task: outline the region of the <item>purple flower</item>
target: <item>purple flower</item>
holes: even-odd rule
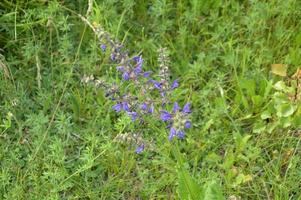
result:
[[[147,78],[148,77],[150,76],[151,72],[152,71],[146,71],[148,72],[144,72],[143,75],[143,76]]]
[[[143,110],[147,110],[148,107],[146,103],[144,103],[140,105],[140,108]]]
[[[152,83],[153,83],[155,88],[160,90],[162,88],[162,84],[159,82],[153,80]]]
[[[168,138],[170,142],[176,135],[176,129],[172,127],[170,130],[170,133]]]
[[[100,49],[101,47],[102,51],[106,51],[107,46],[105,44],[101,44]]]
[[[178,138],[180,139],[184,139],[185,135],[185,132],[181,130],[180,129],[177,133]]]
[[[190,107],[190,103],[189,103],[185,104],[185,106],[183,108],[183,113],[187,114],[191,113]]]
[[[149,108],[149,111],[147,112],[152,113],[154,112],[154,105],[152,103]]]
[[[187,129],[191,128],[191,122],[190,121],[186,121],[184,125],[185,128]]]
[[[130,111],[129,106],[127,102],[122,102],[122,106],[123,110],[127,111],[128,113]]]
[[[134,121],[138,118],[138,114],[135,112],[128,112],[128,115],[131,116],[132,121]]]
[[[180,86],[179,85],[179,84],[177,80],[176,80],[172,83],[171,88],[172,90]]]
[[[111,60],[114,61],[116,60],[116,56],[113,52],[111,55]]]
[[[134,61],[137,63],[139,63],[143,61],[142,56],[135,56],[132,58],[133,60]]]
[[[173,110],[173,114],[174,113],[180,110],[180,108],[177,102],[175,102],[173,108],[172,112]]]
[[[119,103],[117,104],[112,107],[116,112],[120,112],[122,109],[122,104]]]
[[[123,79],[125,80],[129,80],[130,78],[130,74],[128,72],[124,72],[122,76]]]
[[[138,75],[142,72],[142,67],[141,66],[137,66],[134,70],[134,72],[137,76]]]
[[[142,145],[138,146],[135,151],[138,155],[139,154],[142,153],[145,147],[143,143]]]
[[[161,120],[164,121],[168,121],[172,119],[172,115],[168,112],[163,110],[162,112],[161,110]]]

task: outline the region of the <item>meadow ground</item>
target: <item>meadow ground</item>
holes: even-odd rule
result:
[[[131,54],[141,53],[145,62],[143,67],[154,72],[159,71],[158,48],[165,47],[169,50],[171,79],[178,78],[180,86],[174,92],[173,100],[183,104],[188,101],[192,104],[192,128],[187,131],[185,139],[168,141],[168,131],[164,125],[156,121],[151,123],[155,128],[151,128],[142,136],[152,142],[152,147],[137,155],[132,146],[116,142],[115,137],[126,131],[135,131],[129,118],[112,111],[113,103],[105,98],[104,91],[81,83],[81,79],[85,74],[113,81],[122,81],[111,62],[109,54],[101,50],[98,40],[92,30],[77,14],[86,16],[89,1],[73,1],[21,0],[17,1],[1,0],[0,5],[0,110],[0,199],[185,199],[243,199],[292,200],[301,199],[301,152],[300,148],[301,130],[301,72],[296,73],[301,63],[301,1],[295,0],[211,0],[138,0],[94,0],[92,8],[86,17],[91,23],[100,25],[117,40],[122,41]]]

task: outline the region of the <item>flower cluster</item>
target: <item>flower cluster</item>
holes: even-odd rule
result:
[[[161,112],[161,120],[169,122],[168,128],[169,127],[170,129],[169,140],[172,140],[176,135],[179,139],[183,139],[185,135],[184,129],[188,129],[191,128],[191,122],[189,118],[189,114],[191,113],[190,106],[190,105],[191,104],[187,103],[182,110],[176,101],[173,106],[172,112],[167,112],[169,111],[163,110]]]
[[[175,89],[179,87],[178,79],[171,80],[170,72],[169,68],[170,62],[169,56],[166,48],[160,48],[158,58],[159,72],[156,77],[151,71],[145,71],[143,67],[145,63],[141,55],[130,56],[121,43],[112,39],[109,34],[102,29],[99,25],[95,23],[91,27],[101,42],[99,46],[102,52],[106,52],[110,54],[112,64],[120,74],[121,79],[117,82],[111,83],[98,79],[96,79],[92,76],[86,76],[81,80],[85,83],[92,83],[98,88],[105,90],[107,98],[114,102],[112,109],[117,113],[126,113],[137,125],[137,132],[142,133],[144,128],[146,130],[147,122],[146,118],[150,119],[161,120],[168,123],[169,135],[168,137],[170,141],[176,137],[182,140],[185,136],[185,130],[191,127],[190,113],[191,113],[189,102],[181,109],[177,102],[172,103],[172,94]],[[140,153],[148,146],[145,140],[139,139],[136,149],[136,153]],[[167,111],[167,108],[173,104],[172,112]],[[128,134],[126,138],[131,138]]]

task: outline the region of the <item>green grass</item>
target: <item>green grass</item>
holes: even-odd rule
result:
[[[242,1],[234,0],[178,0],[143,0],[139,1],[95,0],[89,20],[100,24],[110,33],[124,43],[132,53],[143,52],[147,70],[158,71],[157,53],[158,47],[167,47],[171,56],[171,70],[173,78],[180,78],[180,87],[174,96],[180,102],[191,101],[193,106],[193,128],[187,132],[187,138],[177,144],[168,142],[166,129],[152,130],[146,137],[154,139],[154,150],[136,156],[131,147],[113,141],[116,135],[128,125],[127,120],[114,114],[111,109],[112,103],[105,99],[103,91],[81,84],[80,79],[85,73],[108,79],[114,79],[118,76],[109,64],[109,55],[102,54],[98,47],[98,42],[92,31],[75,13],[86,15],[87,1],[67,1],[20,0],[15,3],[4,0],[0,2],[0,46],[1,50],[0,89],[0,199],[182,199],[186,189],[198,190],[197,185],[204,186],[205,193],[222,193],[227,200],[231,195],[243,199],[271,199],[278,200],[301,199],[301,167],[300,146],[301,108],[300,97],[301,89],[291,77],[301,65],[301,2],[297,0]],[[271,66],[274,62],[288,65],[288,77],[280,77],[271,73]],[[300,95],[294,100],[287,99],[292,90]],[[276,81],[283,81],[285,86],[277,89]],[[200,194],[191,199],[203,199]],[[184,178],[191,185],[186,188]],[[180,154],[175,153],[175,147],[179,148]]]

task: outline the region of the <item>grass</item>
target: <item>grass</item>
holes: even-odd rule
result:
[[[225,199],[273,199],[278,200],[301,199],[300,186],[300,129],[301,125],[300,78],[291,78],[301,64],[301,3],[297,0],[242,1],[226,0],[222,1],[188,0],[174,1],[168,0],[132,1],[95,0],[89,20],[100,24],[115,37],[124,43],[132,53],[142,52],[148,70],[158,71],[157,50],[161,47],[167,47],[171,56],[171,69],[173,78],[179,78],[180,86],[174,97],[182,103],[188,100],[193,104],[193,128],[188,132],[185,140],[176,144],[167,141],[168,132],[163,128],[152,130],[147,137],[154,139],[155,149],[136,156],[131,147],[114,142],[115,136],[129,126],[128,120],[113,113],[111,109],[112,103],[105,99],[103,91],[83,85],[80,80],[84,73],[115,80],[117,75],[109,64],[109,55],[100,52],[97,39],[89,28],[75,13],[86,15],[88,3],[84,1],[19,1],[15,3],[5,0],[0,2],[0,45],[1,49],[0,102],[1,113],[0,132],[0,195],[1,199],[184,199],[186,189],[199,190],[189,186],[196,184],[201,186],[214,185],[204,193],[223,194]],[[271,72],[271,65],[276,63],[288,65],[287,77],[278,76]],[[191,184],[187,187],[183,186],[183,179]],[[203,199],[199,196],[191,196],[192,199]],[[177,145],[180,154],[174,154]],[[290,99],[293,89],[295,96]]]

